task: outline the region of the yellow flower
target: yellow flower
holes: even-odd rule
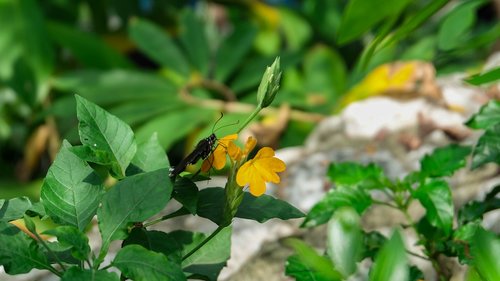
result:
[[[255,196],[261,196],[265,191],[265,182],[279,183],[280,179],[277,173],[285,170],[286,166],[284,162],[273,155],[275,155],[273,149],[269,147],[265,147],[260,149],[256,156],[242,165],[237,172],[236,181],[238,185],[243,186],[249,184],[250,193]]]
[[[237,134],[232,134],[222,138],[218,140],[218,144],[212,154],[210,154],[208,158],[203,161],[201,169],[202,172],[207,172],[212,167],[219,170],[225,167],[226,161],[226,154],[228,153],[228,149],[233,143],[237,138]]]

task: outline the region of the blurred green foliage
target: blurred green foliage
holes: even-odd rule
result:
[[[492,11],[492,2],[484,0],[464,1],[435,0],[407,1],[386,1],[382,6],[371,0],[315,0],[293,1],[246,1],[179,1],[129,0],[125,1],[67,0],[1,0],[0,5],[0,134],[0,186],[6,186],[6,181],[30,180],[44,176],[63,138],[78,143],[73,95],[78,94],[102,106],[132,126],[137,133],[138,141],[145,141],[153,132],[157,132],[160,143],[173,159],[179,159],[199,138],[204,137],[221,111],[225,112],[224,122],[231,123],[251,111],[256,104],[255,96],[262,72],[280,55],[283,72],[282,85],[274,106],[291,105],[290,121],[277,145],[284,146],[300,144],[321,117],[331,114],[338,99],[377,65],[396,60],[424,60],[434,63],[439,74],[479,66],[500,34],[500,24]],[[279,111],[272,109],[265,113],[272,119]],[[231,127],[217,132],[220,136]]]

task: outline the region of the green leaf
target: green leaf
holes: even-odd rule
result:
[[[25,213],[30,209],[31,209],[33,205],[28,197],[22,196],[24,197],[19,197],[7,200],[4,199],[0,199],[0,221],[10,221],[22,218]]]
[[[108,272],[104,270],[97,270],[97,271],[90,269],[83,269],[79,267],[72,267],[65,271],[65,272],[60,281],[116,281],[120,280],[118,276],[115,272]]]
[[[327,277],[323,276],[320,272],[317,271],[312,267],[301,261],[300,257],[297,255],[292,255],[286,260],[285,269],[285,275],[295,278],[295,280],[306,281],[312,281],[327,280]],[[337,280],[341,280],[339,277]]]
[[[265,194],[261,196],[256,197],[247,192],[245,192],[241,203],[235,216],[241,218],[249,219],[257,221],[261,223],[273,218],[278,218],[284,220],[303,217],[304,215],[302,212],[286,202]],[[224,206],[224,202],[225,198],[224,189],[219,187],[201,189],[198,196],[198,202],[197,213],[199,216],[207,218],[217,224],[222,223],[222,213]]]
[[[307,280],[327,280],[331,281],[342,280],[341,274],[335,270],[332,263],[327,257],[321,256],[311,247],[302,241],[294,238],[290,238],[286,240],[286,244],[292,247],[296,251],[296,255],[292,256],[293,268],[287,268],[287,274],[291,273],[293,277],[306,275],[306,278],[319,277],[318,279],[304,279]],[[299,269],[297,268],[305,269],[305,272],[290,271],[294,268]],[[301,278],[296,280],[302,280]]]
[[[137,45],[139,49],[156,62],[164,67],[172,70],[183,76],[187,77],[189,73],[189,66],[185,58],[177,46],[173,41],[168,34],[152,23],[143,19],[135,18],[130,22],[129,29],[129,36]]]
[[[15,226],[0,220],[0,265],[3,265],[5,272],[12,275],[30,272],[33,268],[42,269],[49,269],[50,265],[36,241],[32,239],[22,232]]]
[[[466,82],[470,84],[478,86],[484,84],[490,83],[495,81],[500,80],[500,67],[499,67],[492,69],[487,71],[487,72],[471,76],[465,79]]]
[[[230,256],[232,227],[225,227],[202,247],[190,256],[183,260],[182,265],[184,271],[196,274],[200,274],[209,278],[209,280],[216,280],[219,273],[222,268],[226,263]],[[190,251],[200,243],[194,243],[186,246],[183,250]]]
[[[344,278],[348,277],[356,271],[357,263],[361,259],[363,238],[361,231],[360,218],[356,211],[349,207],[342,207],[336,211],[328,223],[327,232],[327,252],[336,270],[341,273]]]
[[[196,14],[187,8],[181,17],[180,31],[180,41],[182,44],[192,65],[194,65],[202,74],[206,75],[208,74],[211,51],[205,31],[206,25]]]
[[[72,54],[76,57],[79,62],[89,68],[107,69],[118,68],[129,68],[133,66],[128,60],[115,50],[106,44],[102,39],[98,38],[90,33],[86,33],[61,23],[55,22],[50,22],[48,25],[48,29],[52,40],[56,41],[57,43],[70,50]]]
[[[256,197],[247,192],[246,192],[235,216],[241,218],[254,220],[263,223],[270,219],[277,218],[284,220],[299,218],[306,216],[303,212],[291,205],[287,202],[265,194],[258,197]]]
[[[418,11],[402,24],[398,28],[397,30],[392,33],[390,37],[385,40],[379,45],[379,49],[384,48],[393,43],[399,41],[404,38],[412,34],[415,29],[422,25],[426,23],[430,17],[437,13],[441,8],[447,4],[451,0],[435,0],[429,2],[425,7]],[[433,47],[436,43],[432,42]],[[432,41],[436,41],[433,39]]]
[[[447,14],[440,26],[438,34],[438,46],[441,50],[448,51],[454,49],[463,45],[464,38],[467,38],[467,33],[474,24],[476,17],[476,10],[487,1],[483,0],[473,0],[469,1],[463,2],[455,7],[452,11]]]
[[[121,249],[117,254],[114,260],[112,261],[112,265],[120,269],[123,275],[133,280],[140,281],[151,281],[186,280],[186,279],[179,265],[172,262],[163,254],[150,251],[139,245],[128,245]]]
[[[475,147],[474,148],[471,168],[475,169],[487,163],[493,163],[500,164],[500,124],[495,125],[495,126],[488,128],[484,134],[480,137]]]
[[[163,209],[169,200],[172,190],[172,184],[168,176],[168,169],[162,169],[151,172],[149,172],[127,177],[119,182],[106,193],[102,200],[102,204],[97,213],[102,240],[102,246],[98,262],[99,264],[106,253],[111,241],[126,238],[128,234],[128,225],[134,222],[141,222],[156,214]]]
[[[83,230],[88,224],[96,213],[97,207],[104,192],[102,181],[90,166],[70,151],[71,145],[65,140],[55,160],[48,171],[41,190],[41,200],[48,215],[58,224],[76,226],[79,230]]]
[[[290,50],[301,50],[310,39],[312,35],[312,28],[307,20],[298,13],[292,11],[287,9],[280,9],[280,15],[281,27],[286,40],[287,46]]]
[[[496,125],[500,124],[500,101],[492,100],[485,105],[481,107],[480,111],[471,117],[466,123],[467,126],[474,129],[487,129]]]
[[[79,120],[79,133],[82,144],[89,147],[98,154],[104,153],[108,155],[113,161],[111,168],[115,175],[120,178],[124,177],[126,169],[130,163],[136,152],[137,147],[132,130],[128,125],[115,116],[110,114],[100,107],[81,97],[76,94],[77,106],[77,116]]]
[[[147,230],[144,228],[133,228],[126,240],[123,241],[123,247],[134,244],[140,245],[149,250],[163,254],[173,261],[177,261],[180,263],[182,260],[182,256],[186,253],[183,253],[183,247],[188,244],[192,243],[194,240],[198,241],[195,233],[184,231],[176,231],[168,233],[152,230]]]
[[[482,220],[485,213],[498,209],[500,209],[500,199],[496,196],[500,191],[500,185],[497,185],[487,194],[484,200],[480,201],[471,201],[467,203],[459,210],[458,215],[458,221],[460,225],[462,225],[472,221],[478,220]]]
[[[324,110],[329,112],[331,109],[330,107],[337,101],[346,90],[347,75],[346,74],[346,67],[343,58],[333,49],[324,45],[319,45],[308,51],[304,58],[304,85],[301,86],[306,92],[314,94],[328,102],[324,108]]]
[[[370,257],[368,258],[374,259],[375,255],[379,252],[380,249],[387,240],[388,239],[379,232],[375,231],[370,231],[372,232],[364,233],[363,238],[363,247],[364,249],[363,258]]]
[[[196,214],[197,210],[199,192],[196,184],[189,179],[184,177],[179,177],[175,182],[173,191],[172,195],[175,200],[182,204],[184,208],[185,208],[192,214]]]
[[[354,0],[348,2],[347,6],[344,10],[338,34],[337,42],[340,44],[345,44],[359,37],[369,30],[373,28],[374,25],[389,17],[399,15],[410,2],[406,0],[401,1],[397,0],[393,0],[385,1],[383,5],[375,1],[365,0]]]
[[[131,165],[127,169],[127,175],[134,174],[141,172],[149,172],[164,168],[169,168],[170,164],[164,150],[159,143],[158,138],[156,132],[147,140],[139,143],[137,151],[134,157],[131,162]]]
[[[405,246],[399,232],[395,231],[392,236],[383,247],[375,259],[375,263],[372,268],[370,274],[370,280],[377,281],[381,280],[388,281],[404,281],[408,280],[409,274],[405,249]]]
[[[421,169],[423,176],[430,177],[440,177],[449,176],[453,175],[455,171],[465,166],[466,164],[466,158],[471,152],[471,148],[467,146],[461,146],[454,144],[441,148],[435,149],[431,155],[426,155],[421,161]]]
[[[451,233],[454,213],[451,191],[448,185],[445,181],[433,179],[425,183],[416,190],[414,197],[419,200],[426,210],[426,217],[430,224],[442,230],[447,235]]]
[[[232,33],[222,42],[220,47],[219,47],[215,56],[216,65],[215,72],[215,79],[223,83],[241,63],[244,57],[248,54],[252,47],[252,43],[255,39],[257,29],[251,24],[244,22],[237,25]]]
[[[342,163],[334,163],[330,165],[327,173],[330,179],[334,184],[339,185],[358,185],[364,188],[380,188],[384,187],[383,181],[386,180],[382,169],[378,166],[374,164],[370,164],[365,166],[358,163],[352,162],[346,162]]]
[[[143,107],[149,105],[154,102],[168,110],[177,107],[182,104],[178,99],[176,94],[178,89],[172,82],[158,75],[143,71],[125,70],[99,71],[91,70],[81,70],[67,73],[55,79],[53,85],[57,89],[69,92],[76,92],[80,95],[102,106],[108,106],[120,104],[126,105],[132,103],[134,105]],[[157,108],[152,114],[158,114],[159,110]]]
[[[471,252],[473,259],[473,264],[479,274],[484,280],[489,281],[493,281],[500,280],[500,240],[492,233],[480,228],[476,233],[473,240],[473,244],[471,246]]]
[[[372,203],[370,195],[364,190],[358,187],[344,187],[340,186],[335,189],[330,190],[322,200],[315,205],[307,215],[301,226],[304,227],[314,227],[326,223],[337,209],[341,207],[348,206],[352,207],[361,215]]]
[[[157,132],[159,142],[163,149],[168,149],[175,142],[181,139],[212,116],[213,111],[205,109],[193,107],[189,107],[171,113],[167,115],[160,116],[151,120],[142,126],[136,133],[138,140],[144,140],[149,138],[153,133]],[[185,121],[189,119],[189,123]]]
[[[474,259],[470,256],[470,246],[473,242],[474,236],[477,230],[481,228],[481,220],[476,220],[476,221],[465,224],[457,228],[453,233],[453,239],[450,244],[450,247],[457,256],[460,262],[460,263],[464,264],[471,265]]]
[[[2,55],[2,61],[0,65],[0,77],[10,79],[9,84],[14,87],[20,98],[29,105],[33,106],[38,104],[45,99],[48,92],[48,81],[53,70],[54,66],[54,53],[47,32],[43,14],[38,1],[30,0],[11,0],[9,1],[1,1],[0,6],[0,14],[2,29],[2,36],[0,36],[0,52]],[[4,62],[3,58],[4,53],[6,58]]]
[[[61,246],[66,247],[71,247],[71,252],[72,256],[79,260],[84,261],[88,258],[90,253],[90,249],[88,237],[83,232],[72,226],[59,226],[59,227],[42,232],[44,234],[56,236],[58,241]]]

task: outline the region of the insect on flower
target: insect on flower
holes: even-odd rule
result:
[[[182,160],[179,164],[174,167],[170,167],[169,176],[171,177],[175,177],[183,171],[185,170],[188,165],[194,164],[201,159],[205,160],[210,156],[214,149],[214,146],[217,140],[215,133],[212,133],[210,136],[199,141],[194,150]],[[219,118],[214,124],[212,130],[214,132],[215,125],[223,118],[223,114],[221,111],[221,115]],[[232,124],[228,124],[217,129],[217,130],[229,125],[234,125]]]

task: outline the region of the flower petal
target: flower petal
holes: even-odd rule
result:
[[[250,182],[254,172],[253,171],[253,160],[250,160],[243,164],[239,169],[236,176],[236,181],[238,185],[243,187],[248,183]]]
[[[258,159],[265,158],[273,157],[275,154],[273,149],[269,147],[264,147],[260,149],[254,158],[254,159]]]
[[[240,148],[235,144],[233,143],[235,142],[230,142],[228,145],[227,149],[228,155],[232,158],[230,159],[236,160],[240,160],[241,156],[242,153]]]
[[[248,153],[252,151],[255,147],[257,143],[257,141],[254,137],[250,136],[247,139],[243,153],[243,154],[248,155]]]
[[[256,176],[258,177],[253,177],[252,180],[249,185],[249,190],[251,194],[257,197],[260,196],[265,193],[266,187],[265,181],[260,177]]]

